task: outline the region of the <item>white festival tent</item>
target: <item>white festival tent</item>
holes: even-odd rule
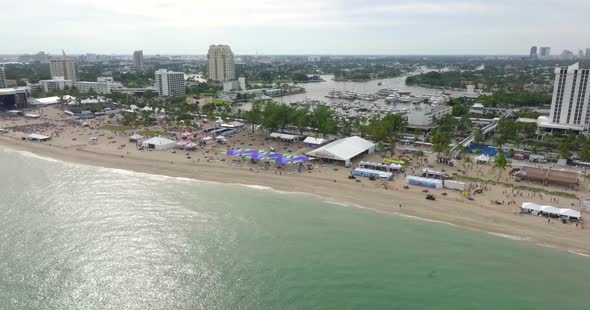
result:
[[[346,166],[350,166],[350,160],[365,152],[372,154],[375,150],[376,145],[372,142],[356,136],[352,136],[335,141],[324,146],[306,153],[306,155],[318,158],[330,159],[332,160],[343,161]]]
[[[481,163],[486,163],[486,164],[490,162],[491,161],[491,157],[484,154],[480,154],[476,159],[476,162]]]
[[[144,137],[136,133],[134,134],[133,135],[129,137],[129,141],[132,142],[137,142],[143,139]]]
[[[521,208],[522,209],[526,211],[535,211],[537,212],[541,211],[541,206],[537,204],[528,202],[523,202]]]
[[[559,216],[561,215],[560,212],[562,210],[556,207],[550,206],[541,206],[541,212],[544,212],[542,213],[547,214]]]
[[[155,137],[146,140],[142,142],[142,146],[146,148],[154,149],[159,150],[164,150],[173,148],[176,146],[176,142],[172,140],[160,137]]]
[[[581,213],[578,211],[570,209],[561,209],[560,211],[560,215],[563,216],[567,216],[567,217],[579,219],[581,217]]]
[[[312,136],[309,136],[305,138],[303,142],[306,144],[317,146],[322,145],[328,141],[327,139],[311,137]]]

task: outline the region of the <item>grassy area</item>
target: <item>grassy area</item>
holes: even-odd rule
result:
[[[227,101],[219,99],[213,99],[213,104],[217,106],[222,105],[227,105],[232,103],[229,101]]]
[[[146,137],[151,137],[160,136],[164,137],[168,136],[168,133],[164,131],[150,130],[143,130],[136,132],[140,135]]]
[[[578,199],[578,198],[575,194],[557,191],[550,191],[545,189],[520,185],[516,185],[508,183],[474,177],[464,176],[456,174],[458,175],[453,175],[453,178],[463,181],[482,183],[496,185],[501,185],[507,187],[513,188],[518,190],[522,190],[540,193],[545,193],[543,194],[558,196],[567,198]]]
[[[130,126],[109,125],[108,125],[104,125],[100,127],[99,128],[99,129],[106,130],[108,130],[116,132],[120,132],[127,131],[135,129],[134,128]]]

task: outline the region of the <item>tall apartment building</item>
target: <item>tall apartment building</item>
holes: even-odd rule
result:
[[[544,58],[550,57],[551,52],[551,48],[549,47],[540,47],[539,50],[539,57]]]
[[[184,72],[176,72],[168,71],[165,69],[160,69],[155,72],[156,88],[160,96],[181,96],[186,94],[186,88],[184,76]]]
[[[533,60],[538,58],[537,47],[538,46],[532,46],[530,50],[530,59],[534,59]]]
[[[590,129],[590,111],[589,107],[590,95],[588,91],[588,82],[590,73],[590,69],[579,69],[579,62],[568,67],[555,68],[555,76],[554,89],[549,119],[553,124],[560,124],[574,127],[582,128],[586,130]]]
[[[585,57],[589,59],[590,59],[590,48],[586,48],[585,53]]]
[[[208,79],[216,81],[224,81],[235,80],[235,68],[234,55],[232,52],[230,47],[226,45],[210,45],[208,52]]]
[[[143,51],[141,50],[136,50],[133,54],[134,67],[139,70],[143,70],[144,68],[144,60]]]
[[[67,59],[65,53],[63,53],[63,59],[52,59],[50,62],[50,73],[52,79],[60,79],[77,81],[79,79],[77,63],[73,60]]]
[[[6,78],[5,73],[5,69],[4,67],[0,67],[0,88],[6,88],[7,86]]]

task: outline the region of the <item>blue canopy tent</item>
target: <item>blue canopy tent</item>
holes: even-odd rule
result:
[[[292,162],[292,158],[289,156],[285,156],[276,160],[275,163],[279,165],[283,165],[288,164]]]
[[[257,154],[252,156],[251,159],[254,160],[261,160],[265,158],[267,154],[267,153],[263,151],[264,152],[260,152]]]
[[[238,149],[234,150],[228,150],[226,154],[229,156],[237,156],[241,155],[242,151],[242,149]]]
[[[292,161],[293,164],[302,163],[310,161],[310,158],[306,156],[301,156],[294,158]]]

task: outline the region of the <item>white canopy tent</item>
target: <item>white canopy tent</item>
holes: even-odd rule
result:
[[[147,148],[159,150],[164,150],[173,148],[176,146],[176,142],[172,140],[160,137],[155,137],[146,140],[142,142],[142,146]]]
[[[136,133],[134,134],[133,135],[129,137],[129,141],[132,142],[137,142],[143,139],[144,137]]]
[[[352,159],[361,154],[366,152],[371,155],[375,150],[376,145],[372,142],[356,136],[350,137],[338,140],[319,148],[306,153],[306,155],[314,157],[334,160],[343,161],[346,166],[349,166]]]
[[[299,136],[295,135],[280,133],[274,133],[274,132],[270,134],[270,137],[273,138],[283,140],[292,141],[298,138],[298,137]]]
[[[318,146],[322,145],[328,141],[327,139],[311,137],[312,136],[309,136],[305,138],[303,142],[306,144],[317,146]]]
[[[561,209],[551,206],[541,206],[541,212],[543,212],[545,214],[560,216],[561,214]]]
[[[28,140],[33,141],[46,141],[51,139],[51,137],[39,134],[30,134],[27,138]]]
[[[521,209],[526,212],[533,211],[537,212],[541,211],[541,206],[537,204],[528,202],[523,202],[521,206]]]
[[[579,219],[581,217],[581,213],[578,211],[565,208],[567,209],[560,209],[560,215],[562,216],[566,216],[566,217]]]
[[[476,162],[479,163],[483,163],[487,164],[491,161],[491,157],[484,154],[482,154],[477,157],[476,158]]]

